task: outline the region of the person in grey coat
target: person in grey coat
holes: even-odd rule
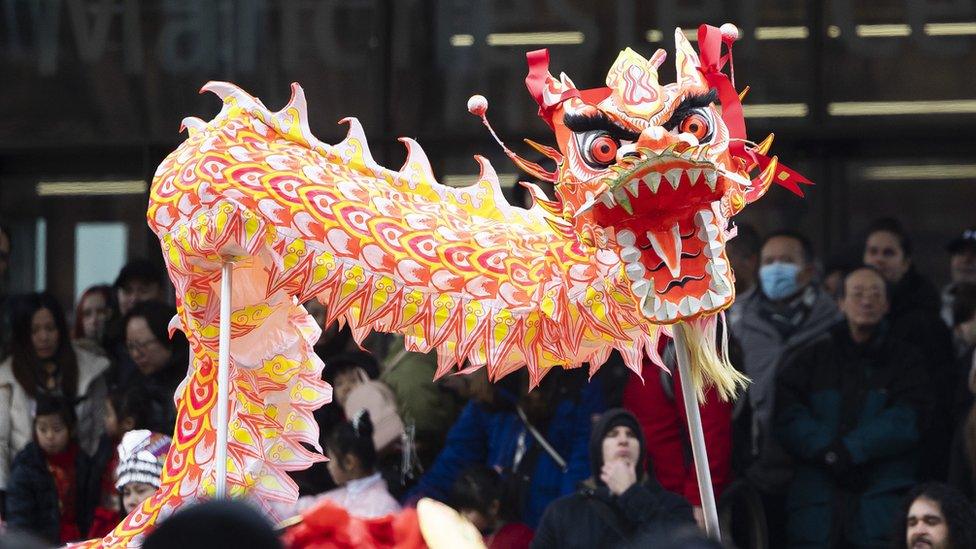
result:
[[[751,462],[745,474],[763,496],[769,525],[784,524],[783,505],[791,474],[790,459],[772,435],[772,421],[775,404],[776,375],[784,356],[824,333],[842,318],[834,300],[815,284],[815,261],[812,246],[807,238],[793,231],[779,231],[766,236],[760,251],[759,290],[739,303],[735,322],[731,324],[731,333],[740,342],[743,353],[743,367],[751,382],[747,394],[752,416],[750,451]],[[774,530],[770,532],[773,543],[785,535],[785,531]]]

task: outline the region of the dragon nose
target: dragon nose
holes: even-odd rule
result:
[[[636,143],[636,148],[647,148],[659,153],[674,144],[680,141],[678,137],[660,126],[650,126],[643,130]]]
[[[621,162],[624,158],[633,158],[638,159],[642,156],[637,150],[636,144],[632,143],[623,145],[618,149],[616,157],[617,162]]]

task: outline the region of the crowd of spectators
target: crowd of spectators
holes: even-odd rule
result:
[[[736,276],[736,302],[726,315],[733,364],[752,380],[735,402],[724,402],[709,390],[701,407],[710,470],[726,537],[741,547],[970,547],[976,538],[976,517],[970,500],[976,493],[976,230],[965,230],[946,247],[950,281],[940,292],[914,264],[911,237],[895,219],[881,219],[866,231],[859,262],[825,271],[808,238],[788,229],[763,235],[744,225],[727,248]],[[663,337],[658,350],[666,370],[645,361],[640,378],[615,356],[591,379],[585,370],[554,370],[531,392],[522,370],[491,384],[483,370],[433,380],[437,357],[407,352],[401,337],[377,334],[357,346],[349,330],[327,325],[314,349],[326,364],[323,376],[334,386],[334,401],[315,413],[328,462],[294,474],[301,498],[278,511],[288,516],[328,499],[365,518],[382,516],[432,496],[453,506],[482,532],[489,547],[585,547],[653,543],[693,536],[704,521],[672,342]],[[2,285],[10,248],[9,234],[0,229],[0,507],[7,529],[22,529],[52,544],[103,535],[158,486],[162,461],[134,462],[165,454],[175,419],[174,392],[188,371],[186,338],[167,332],[174,309],[167,301],[167,281],[154,263],[136,259],[123,268],[112,285],[92,286],[72,305],[73,316],[51,294],[7,295]],[[319,302],[305,306],[321,325],[327,315]]]

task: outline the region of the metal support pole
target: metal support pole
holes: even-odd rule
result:
[[[675,325],[673,332],[681,387],[687,418],[692,448],[705,522],[706,532],[711,539],[721,542],[721,535],[715,498],[712,483],[697,396],[692,383],[691,367],[687,342],[683,330],[683,326]]]
[[[229,361],[231,322],[232,279],[233,264],[229,261],[222,264],[221,290],[220,299],[218,373],[217,413],[216,470],[215,474],[216,496],[219,500],[227,497],[227,462],[229,379]]]

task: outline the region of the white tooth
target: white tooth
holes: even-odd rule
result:
[[[611,208],[616,205],[610,192],[605,192],[600,196],[600,200],[606,208]]]
[[[673,320],[677,318],[678,314],[678,306],[670,301],[665,301],[663,309],[664,309],[666,316],[666,320]]]
[[[700,301],[702,310],[710,310],[715,308],[715,305],[713,303],[711,295],[713,295],[707,290],[702,296]]]
[[[654,172],[647,175],[643,180],[646,186],[650,189],[652,193],[656,193],[660,185],[661,175],[662,174]]]
[[[725,304],[726,299],[721,296],[710,290],[705,293],[711,303],[710,309],[715,309],[720,307]]]
[[[652,291],[652,286],[649,280],[645,279],[639,279],[641,280],[634,281],[631,288],[635,295],[642,296],[646,296]]]
[[[704,255],[709,258],[712,258],[720,256],[723,249],[722,244],[714,240],[709,240],[706,244],[703,250]]]
[[[719,230],[714,224],[708,224],[700,228],[697,234],[698,238],[704,242],[709,243],[716,240],[718,235]]]
[[[642,279],[645,272],[644,266],[638,262],[628,263],[625,268],[625,271],[629,279],[636,282]]]
[[[660,305],[660,301],[656,295],[642,297],[640,305],[641,310],[645,317],[652,318],[656,316],[656,312]]]
[[[708,290],[702,297],[702,304],[704,307],[706,299],[708,301],[708,305],[707,309],[712,310],[717,309],[723,305],[725,305],[725,298],[719,295],[711,290]]]
[[[586,192],[586,200],[575,213],[573,217],[577,217],[589,210],[595,205],[596,199],[591,192]]]
[[[624,229],[616,233],[616,239],[618,244],[622,246],[633,246],[636,242],[636,237],[635,233],[630,230]]]
[[[719,257],[717,257],[710,262],[714,267],[715,272],[723,274],[728,272],[729,266],[727,262]]]
[[[706,183],[710,189],[714,191],[716,187],[717,178],[717,174],[714,170],[709,170],[705,172],[705,177]]]
[[[626,263],[634,263],[640,259],[640,251],[636,248],[632,246],[626,246],[621,249],[620,255],[621,259]]]
[[[711,222],[714,218],[713,214],[710,210],[705,209],[697,211],[695,218],[695,222],[698,227],[700,227],[711,224]]]
[[[614,191],[614,198],[617,203],[622,202],[629,201],[629,197],[627,197],[626,192],[624,188],[619,188]]]
[[[678,305],[678,310],[684,317],[690,316],[698,312],[701,307],[700,301],[694,297],[688,296],[681,299]]]
[[[668,250],[669,254],[664,250],[664,246],[658,236],[653,231],[647,231],[646,235],[652,247],[657,255],[664,260],[672,276],[677,277],[680,273],[682,242],[678,222],[671,227],[671,237],[673,248]],[[675,263],[671,264],[668,258],[674,259]]]
[[[634,197],[638,197],[640,181],[641,180],[635,179],[627,183],[626,186],[627,191]]]
[[[667,171],[664,175],[672,187],[672,188],[676,190],[680,182],[681,175],[684,171],[680,168],[675,168]]]
[[[731,289],[728,284],[725,280],[723,276],[713,276],[709,285],[709,289],[715,291],[719,296],[723,298],[731,294]]]
[[[699,168],[694,168],[687,170],[688,178],[691,186],[694,186],[697,182],[703,170]]]
[[[667,319],[665,301],[661,300],[655,300],[654,305],[654,311],[653,316],[657,321],[661,322],[665,322]]]

